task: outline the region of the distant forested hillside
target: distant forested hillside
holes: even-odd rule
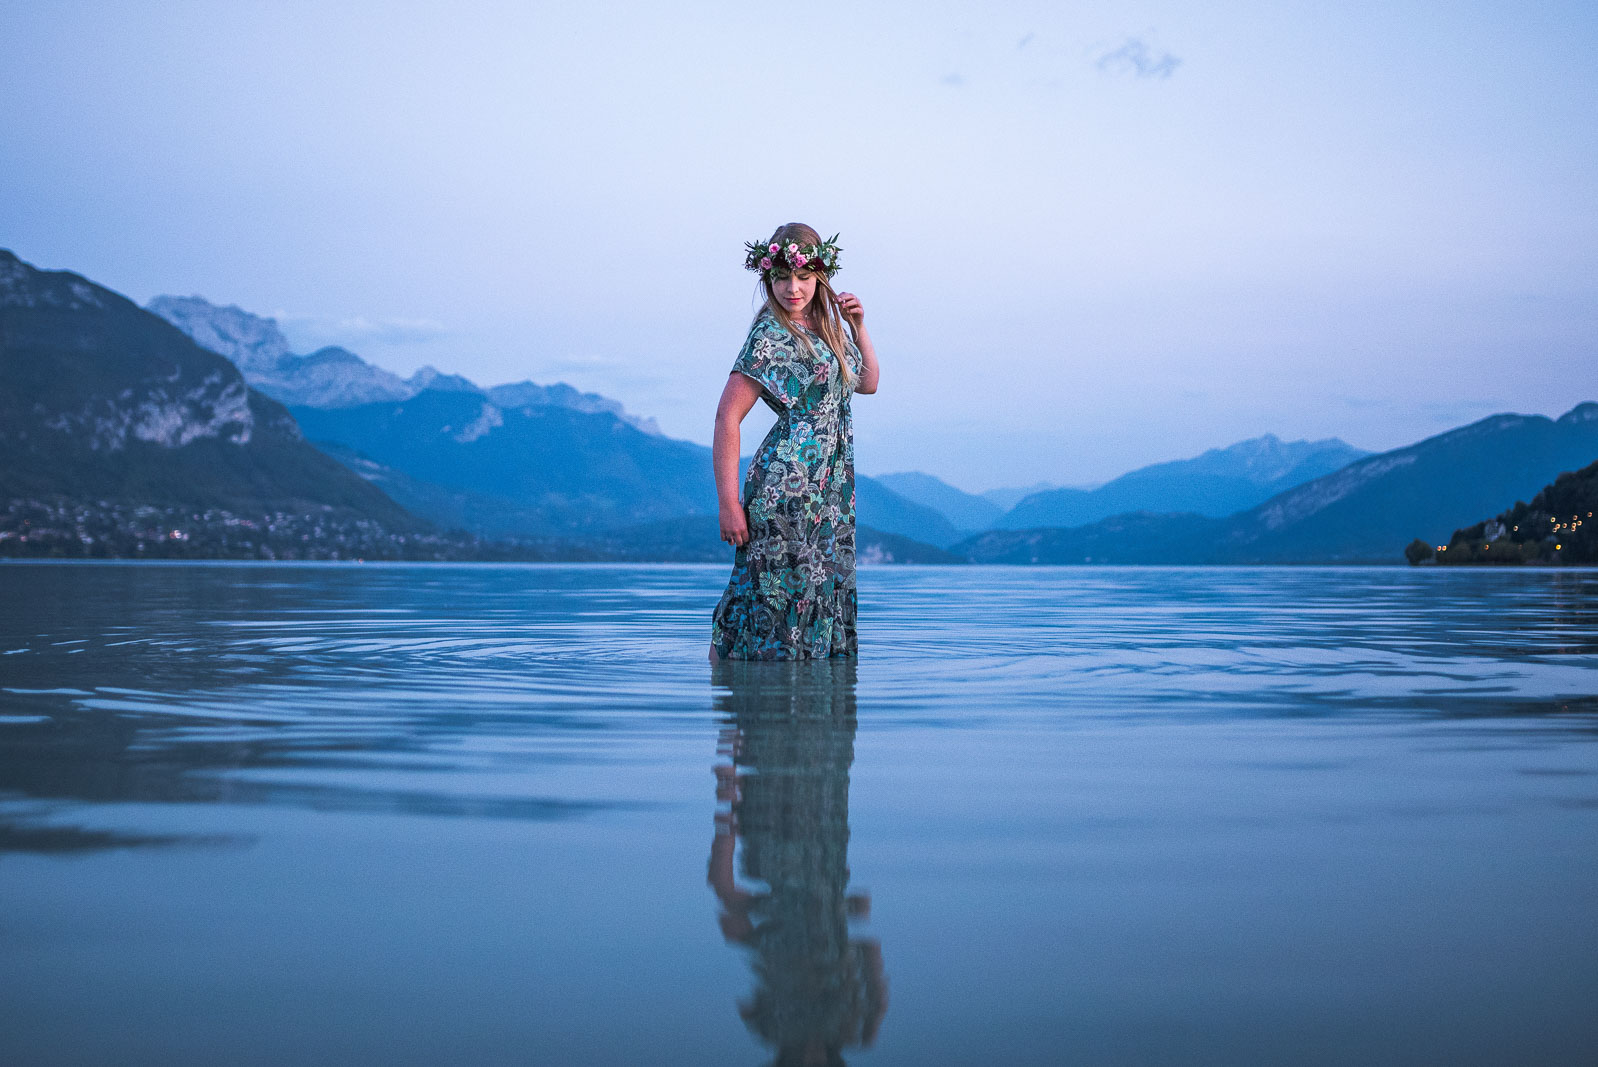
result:
[[[1593,518],[1598,509],[1598,460],[1580,470],[1562,474],[1527,502],[1519,502],[1494,518],[1455,531],[1447,545],[1440,548],[1434,556],[1440,564],[1525,562],[1583,564],[1598,563],[1598,526]]]

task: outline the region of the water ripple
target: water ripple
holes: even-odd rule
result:
[[[527,782],[571,761],[646,760],[651,747],[703,730],[714,703],[704,654],[709,614],[725,577],[721,568],[692,567],[197,567],[33,566],[3,568],[10,606],[0,620],[0,645],[8,649],[0,722],[7,727],[0,786],[36,796],[226,800],[551,818],[624,803],[621,795],[586,795],[569,781],[542,797]],[[1053,722],[1325,718],[1346,722],[1557,714],[1572,729],[1590,731],[1598,683],[1598,574],[1582,571],[1416,571],[1387,568],[905,568],[862,571],[859,715],[876,730]],[[107,760],[133,766],[107,775]]]

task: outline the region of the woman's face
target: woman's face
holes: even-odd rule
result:
[[[778,273],[772,280],[772,289],[780,305],[791,315],[801,315],[814,297],[817,286],[817,276],[814,271],[800,270],[792,273]]]

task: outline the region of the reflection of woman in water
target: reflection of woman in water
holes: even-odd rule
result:
[[[887,997],[880,947],[874,939],[850,939],[848,921],[869,914],[869,897],[847,893],[848,795],[855,729],[854,664],[848,660],[767,664],[730,662],[716,667],[717,705],[727,716],[720,750],[732,762],[717,766],[717,795],[730,809],[717,815],[708,878],[723,908],[719,921],[725,938],[750,948],[757,984],[753,996],[739,1006],[746,1024],[776,1051],[775,1064],[841,1064],[845,1046],[871,1046],[886,1009]],[[738,836],[743,838],[741,874],[768,886],[765,892],[748,891],[735,884],[734,857]]]

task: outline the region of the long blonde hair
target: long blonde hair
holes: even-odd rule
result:
[[[814,297],[804,310],[805,323],[821,336],[835,357],[845,382],[852,383],[854,377],[846,357],[846,340],[853,340],[852,330],[842,316],[836,295],[825,270],[815,269],[814,273],[817,281]],[[788,312],[776,298],[768,272],[762,271],[755,297],[763,302],[755,317],[767,311],[803,345],[814,357],[815,351],[807,336],[793,327],[795,317]],[[778,228],[766,243],[782,244],[795,243],[803,247],[822,243],[819,233],[810,226],[800,223],[788,223]]]

